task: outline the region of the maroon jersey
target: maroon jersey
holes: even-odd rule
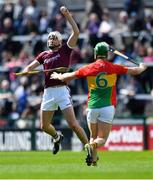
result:
[[[43,65],[44,69],[44,70],[56,68],[61,67],[69,67],[70,63],[70,57],[72,50],[73,49],[69,48],[67,44],[64,44],[58,51],[54,52],[50,51],[51,50],[45,51],[39,54],[36,58],[36,59],[39,63]],[[59,80],[50,79],[51,72],[50,74],[50,72],[46,72],[48,73],[45,73],[45,88],[54,86],[59,85],[65,85],[65,82],[63,82]]]

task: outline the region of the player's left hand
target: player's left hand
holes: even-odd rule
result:
[[[143,71],[147,69],[147,65],[144,63],[140,63],[139,67],[143,69]]]

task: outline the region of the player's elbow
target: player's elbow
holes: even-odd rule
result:
[[[76,33],[79,37],[80,32],[79,29],[77,29]]]

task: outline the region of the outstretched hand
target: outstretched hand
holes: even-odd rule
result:
[[[62,74],[60,73],[53,72],[50,77],[50,79],[54,79],[61,80]]]

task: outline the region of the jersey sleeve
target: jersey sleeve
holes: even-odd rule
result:
[[[89,65],[88,65],[86,66],[85,66],[81,68],[80,68],[75,72],[75,76],[78,78],[84,77],[88,75],[89,73]]]
[[[43,52],[39,54],[36,58],[37,61],[41,64],[45,63],[44,62],[43,57],[45,54],[45,52]]]
[[[126,67],[121,65],[113,64],[111,70],[112,72],[110,73],[114,73],[119,75],[122,74],[127,74],[128,68]]]

